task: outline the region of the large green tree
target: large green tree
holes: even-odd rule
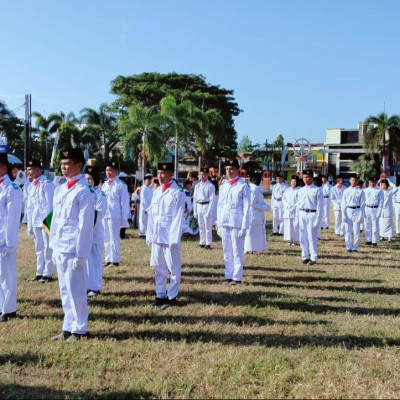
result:
[[[364,124],[364,147],[366,150],[368,155],[373,156],[374,153],[378,152],[381,156],[383,172],[388,173],[389,156],[393,155],[394,159],[398,159],[400,154],[400,115],[393,115],[389,117],[384,111],[376,116],[370,116],[365,119]]]
[[[118,76],[111,83],[111,93],[119,96],[113,106],[119,108],[120,112],[124,113],[130,105],[139,103],[144,106],[158,108],[162,98],[169,96],[173,96],[178,104],[184,101],[191,101],[196,107],[204,112],[212,109],[217,110],[224,123],[220,123],[216,119],[214,125],[211,118],[208,122],[208,130],[209,134],[208,149],[216,155],[230,157],[236,153],[237,143],[237,134],[234,125],[234,118],[241,112],[233,96],[233,90],[224,89],[217,85],[208,84],[202,75],[170,73],[162,74],[153,72],[129,76]]]
[[[357,172],[357,173],[361,179],[365,181],[370,175],[374,175],[377,173],[375,160],[370,158],[364,154],[360,156],[359,156],[357,160],[355,161],[351,161],[350,164],[350,169],[353,171]]]

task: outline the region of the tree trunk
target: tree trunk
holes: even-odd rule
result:
[[[104,159],[107,164],[109,161],[109,151],[110,153],[109,146],[109,142],[105,141],[104,144]]]

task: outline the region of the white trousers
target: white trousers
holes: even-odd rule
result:
[[[400,203],[396,202],[395,205],[394,209],[395,215],[395,224],[396,234],[400,234]]]
[[[295,243],[299,241],[299,229],[294,226],[294,222],[293,218],[284,218],[284,235],[283,239],[290,242],[291,243]]]
[[[139,236],[146,236],[147,226],[148,216],[149,215],[145,213],[145,210],[143,206],[143,211],[141,207],[139,215],[139,221],[138,232]]]
[[[42,227],[35,227],[33,229],[35,246],[35,250],[37,258],[37,264],[36,275],[50,277],[52,277],[54,270],[54,264],[52,260],[52,251],[49,246],[49,237],[46,232]]]
[[[334,210],[335,222],[335,234],[338,235],[342,235],[344,234],[342,222],[342,215],[341,210]]]
[[[80,334],[86,334],[88,331],[88,309],[86,292],[87,293],[84,267],[74,270],[72,267],[74,256],[73,254],[56,253],[54,257],[56,262],[60,292],[64,314],[64,318],[62,330]]]
[[[302,255],[303,260],[309,259],[313,261],[317,261],[317,241],[318,229],[313,229],[313,225],[316,218],[316,212],[307,212],[299,210],[299,237]]]
[[[360,225],[358,221],[361,211],[360,209],[356,209],[346,208],[346,221],[344,222],[345,238],[345,244],[347,250],[358,250],[359,245]]]
[[[366,242],[368,242],[377,243],[378,239],[379,227],[379,220],[377,217],[378,212],[378,208],[374,208],[368,207],[366,205],[365,209],[364,232]]]
[[[239,238],[238,235],[239,229],[235,228],[225,227],[221,227],[223,250],[224,261],[225,267],[225,278],[237,281],[241,281],[243,276],[243,262],[244,242],[244,238]]]
[[[166,244],[160,244],[152,243],[150,264],[155,270],[155,275],[156,297],[159,298],[167,298],[172,299],[178,296],[181,279],[181,251],[180,244],[173,246],[172,247]],[[167,290],[168,274],[170,283]]]
[[[324,197],[323,200],[322,220],[321,225],[322,228],[329,228],[330,222],[330,201],[329,197],[327,198]]]
[[[206,214],[202,213],[198,213],[199,232],[200,238],[200,245],[211,245],[212,241],[212,227],[213,219],[211,214],[207,219]]]
[[[119,219],[104,218],[103,221],[105,235],[104,233],[105,262],[119,263],[121,259],[121,243],[120,234],[121,224],[121,220]]]
[[[2,314],[6,314],[16,312],[17,308],[17,276],[16,253],[16,248],[11,253],[5,256],[0,253],[0,308]]]
[[[273,233],[277,233],[282,234],[284,229],[283,224],[283,207],[274,207],[272,208],[273,218]]]
[[[103,266],[102,262],[103,252],[103,248],[102,244],[92,244],[92,248],[87,263],[85,270],[85,275],[87,291],[88,290],[100,291],[102,288],[102,278]]]
[[[379,220],[379,233],[380,237],[385,238],[389,240],[391,240],[393,236],[393,216],[389,217],[380,217]]]

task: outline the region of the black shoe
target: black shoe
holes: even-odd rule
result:
[[[210,245],[206,245],[205,248],[206,249],[211,249],[211,246]]]
[[[72,333],[65,342],[66,343],[70,343],[81,340],[81,339],[86,337],[89,335],[87,334],[82,334]]]
[[[383,241],[384,241],[386,240],[382,237],[378,240]]]
[[[203,245],[200,244],[199,247],[201,248],[205,248],[207,246]]]
[[[16,312],[11,312],[13,313],[7,313],[1,314],[0,318],[0,322],[6,322],[10,319],[16,318]]]
[[[115,262],[116,263],[112,263],[112,265],[110,266],[115,267],[119,266],[119,263]]]
[[[71,336],[71,332],[67,331],[62,331],[61,333],[55,336],[50,339],[51,341],[64,340]]]
[[[163,310],[164,310],[172,306],[176,306],[178,302],[177,303],[177,299],[176,297],[172,299],[169,299],[167,298],[165,303],[160,307],[162,311]]]
[[[358,250],[352,250],[352,252],[358,252]]]
[[[308,265],[315,265],[316,263],[316,261],[310,260],[309,259]]]
[[[151,303],[152,306],[161,306],[165,304],[167,300],[167,297],[163,298],[158,298],[156,297],[154,302]]]
[[[107,263],[103,264],[103,267],[108,267],[113,263],[109,262],[105,262]]]
[[[372,242],[367,242],[364,244],[368,245],[372,245]]]
[[[229,284],[233,286],[240,284],[241,284],[241,281],[232,280]]]
[[[309,264],[307,263],[311,260],[309,259],[306,259],[302,260],[303,265],[304,264]]]
[[[371,245],[376,247],[377,245],[377,243],[371,243],[373,244]]]
[[[38,280],[42,279],[42,275],[37,275],[33,278],[30,278],[26,280],[29,282],[40,281]]]
[[[351,249],[347,249],[347,252],[352,252],[352,250]]]
[[[232,281],[232,279],[224,279],[226,280],[222,281],[222,284],[230,284]]]
[[[278,233],[275,232],[270,235],[272,236],[278,236]]]
[[[37,282],[41,283],[52,282],[53,280],[53,278],[52,277],[48,277],[44,276]]]
[[[93,290],[89,290],[87,293],[87,297],[94,297],[98,295],[99,293],[100,295],[100,291]]]

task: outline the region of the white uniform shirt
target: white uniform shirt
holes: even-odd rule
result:
[[[195,216],[199,212],[204,212],[202,213],[211,215],[215,194],[215,188],[213,184],[208,180],[204,181],[206,182],[199,181],[196,185],[194,189],[193,202],[193,208]],[[207,207],[201,207],[201,203],[208,203],[209,204],[203,204]]]
[[[77,183],[69,189],[65,183],[57,187],[54,194],[53,205],[53,216],[50,231],[50,247],[54,252],[59,253],[73,254],[79,258],[88,258],[90,254],[92,245],[95,211],[96,196],[94,191],[88,183],[83,175],[78,175],[70,180],[79,179]]]
[[[108,180],[103,184],[102,189],[106,195],[107,203],[104,218],[117,219],[121,220],[126,222],[130,213],[130,205],[129,196],[128,192],[127,185],[117,177],[115,177],[110,185]]]
[[[181,240],[182,230],[182,222],[185,203],[185,196],[182,190],[174,180],[170,187],[163,192],[162,191],[162,185],[154,190],[151,206],[148,210],[148,221],[146,235],[146,242],[149,246],[153,243],[160,244],[166,244],[170,246],[179,244]]]
[[[321,191],[322,189],[323,198],[329,198],[332,189],[332,185],[328,182],[324,184],[322,184]]]
[[[382,218],[393,218],[393,196],[399,191],[399,187],[395,187],[392,189],[381,190],[383,195],[383,201],[380,216]]]
[[[250,225],[265,225],[265,217],[264,212],[269,210],[270,208],[265,201],[262,193],[261,188],[253,183],[249,183],[250,191],[250,200],[249,219]]]
[[[52,181],[47,179],[44,175],[43,175],[32,181],[32,182],[28,187],[28,194],[29,202],[31,209],[28,218],[30,219],[27,225],[36,228],[42,227],[43,221],[51,211],[53,208],[53,199],[55,187]]]
[[[375,186],[376,187],[369,187],[365,189],[364,188],[365,202],[365,206],[373,207],[378,206],[378,210],[382,207],[383,201],[383,193],[379,188]]]
[[[17,247],[18,243],[18,235],[20,226],[20,222],[22,203],[22,192],[18,186],[10,180],[9,176],[5,175],[0,187],[0,246]]]
[[[312,183],[311,185],[306,185],[301,188],[298,192],[297,198],[296,213],[297,217],[301,210],[315,210],[316,217],[316,221],[321,221],[322,215],[322,192],[321,188]]]
[[[341,203],[343,195],[343,193],[346,188],[344,185],[341,185],[340,189],[338,185],[335,185],[331,190],[330,194],[332,203],[333,203],[333,207],[335,211],[340,211],[341,209]]]
[[[364,215],[365,201],[365,196],[364,191],[357,186],[355,187],[349,187],[344,191],[341,204],[343,217],[345,218],[345,215],[346,207],[357,207],[356,209],[360,208],[362,215]]]
[[[287,183],[283,182],[284,183],[276,183],[273,187],[271,197],[271,207],[274,208],[282,208],[283,206],[282,202],[283,194],[286,189],[288,189],[289,185]]]
[[[96,196],[95,210],[96,212],[96,221],[94,229],[93,238],[93,244],[104,244],[104,229],[103,220],[106,208],[106,203],[107,205],[105,193],[102,191],[100,187],[95,187],[94,189]]]
[[[143,213],[150,207],[152,198],[153,196],[153,189],[149,186],[143,185],[140,190],[140,212]]]
[[[232,186],[227,179],[220,187],[217,214],[217,227],[228,227],[240,229],[249,229],[250,188],[240,177]]]
[[[296,206],[298,199],[298,195],[300,188],[301,187],[296,187],[294,188],[290,187],[284,192],[282,200],[284,209],[283,212],[283,218],[294,218],[296,214]]]

